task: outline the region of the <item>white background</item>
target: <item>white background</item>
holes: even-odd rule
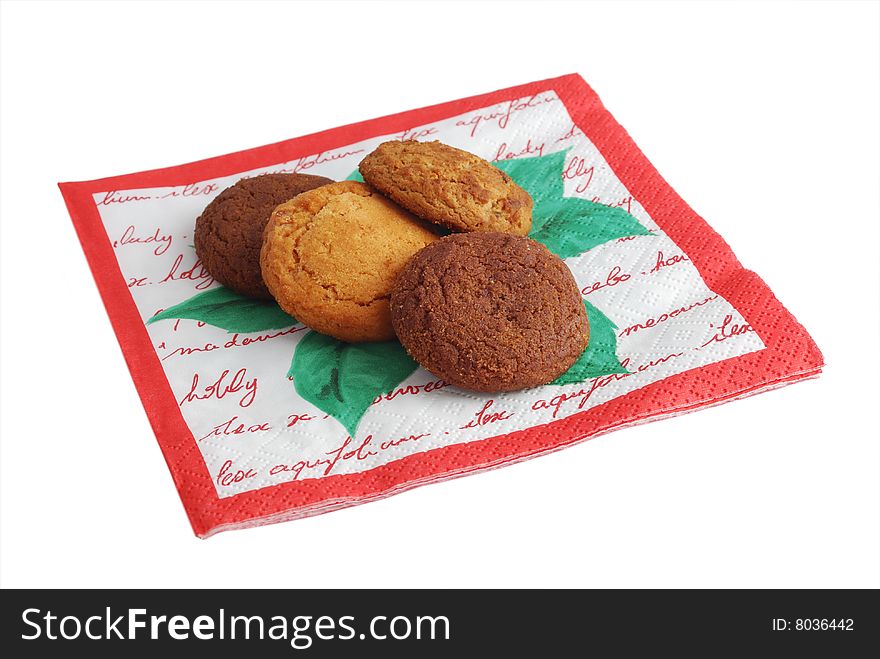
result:
[[[878,357],[880,256],[880,35],[877,3],[429,3],[355,4],[73,3],[3,3],[0,44],[1,338],[0,583],[5,587],[96,586],[129,587],[553,586],[558,587],[876,587],[880,585],[880,446]],[[355,121],[571,72],[581,73],[673,187],[726,238],[743,263],[758,272],[813,335],[829,363],[822,378],[715,408],[614,433],[546,457],[315,518],[197,540],[192,534],[55,184],[188,162]]]

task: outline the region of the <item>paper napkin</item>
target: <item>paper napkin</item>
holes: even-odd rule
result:
[[[396,494],[410,488],[538,456],[617,428],[726,401],[818,375],[824,361],[814,342],[756,274],[743,268],[721,237],[676,195],[579,75],[569,75],[346,126],[250,150],[170,168],[60,186],[135,383],[196,534],[203,537],[225,530],[310,516]],[[525,391],[485,395],[459,390],[414,365],[397,342],[350,345],[313,332],[270,303],[246,299],[216,284],[197,258],[192,244],[194,221],[211,198],[243,177],[272,172],[302,172],[336,179],[357,178],[357,163],[381,142],[396,139],[438,140],[477,154],[508,172],[535,200],[532,236],[565,260],[577,280],[591,323],[590,345],[577,363],[554,383]]]

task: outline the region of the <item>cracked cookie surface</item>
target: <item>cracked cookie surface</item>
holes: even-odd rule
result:
[[[541,244],[527,238],[498,233],[467,233],[449,235],[420,250],[403,269],[391,294],[391,315],[394,329],[409,354],[426,369],[449,383],[467,389],[487,392],[516,390],[548,383],[566,371],[587,347],[590,327],[578,287],[568,267]]]
[[[422,142],[407,140],[382,143],[360,163],[359,170],[365,181],[402,206],[425,220],[459,231],[503,232],[515,235],[526,235],[530,231],[533,202],[529,194],[515,183],[507,174],[476,155],[438,142]]]
[[[284,310],[312,329],[344,341],[355,342],[388,340],[394,337],[389,308],[389,298],[392,285],[405,263],[421,249],[438,238],[424,223],[365,184],[351,180],[326,185],[304,193],[276,208],[265,229],[261,254],[262,275],[270,291]]]
[[[325,177],[301,174],[268,174],[242,179],[222,192],[210,202],[195,222],[194,247],[199,258],[206,269],[219,283],[242,294],[256,298],[271,299],[271,295],[263,281],[260,268],[260,253],[263,231],[275,207],[303,192],[333,182]]]

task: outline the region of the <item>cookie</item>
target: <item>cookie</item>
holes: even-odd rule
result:
[[[352,181],[342,181],[311,190],[277,207],[266,226],[261,254],[262,274],[268,288],[283,309],[309,327],[344,341],[355,342],[388,340],[394,337],[389,310],[389,298],[392,285],[404,264],[421,249],[436,240],[437,236],[421,221],[365,184]]]
[[[501,232],[516,235],[527,235],[530,229],[533,203],[531,197],[505,173],[473,154],[438,142],[422,142],[411,140],[384,142],[360,162],[359,170],[365,181],[421,218],[457,231],[478,231]]]
[[[324,177],[301,174],[267,174],[243,179],[223,191],[210,202],[196,221],[194,239],[196,253],[207,271],[221,284],[239,293],[256,298],[272,299],[262,279],[259,260],[263,230],[274,208],[302,192],[333,182]]]
[[[402,271],[391,294],[391,321],[402,344],[416,361],[439,378],[462,388],[485,392],[510,391],[549,383],[572,366],[587,346],[590,326],[577,284],[567,266],[541,244],[527,238],[498,233],[465,233],[448,235],[418,252]]]

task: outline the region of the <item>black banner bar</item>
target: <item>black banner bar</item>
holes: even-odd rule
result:
[[[477,650],[491,651],[494,656],[560,656],[575,649],[579,655],[601,647],[612,648],[622,656],[644,652],[646,645],[681,655],[715,656],[718,651],[818,652],[837,657],[854,656],[858,648],[880,647],[880,599],[875,591],[682,590],[670,591],[497,590],[493,591],[433,590],[273,590],[168,591],[164,590],[7,590],[2,592],[2,649],[15,649],[13,656],[58,656],[81,649],[90,657],[116,657],[136,645],[169,656],[192,656],[195,650],[218,656],[316,657],[379,653],[383,656],[446,656]]]

